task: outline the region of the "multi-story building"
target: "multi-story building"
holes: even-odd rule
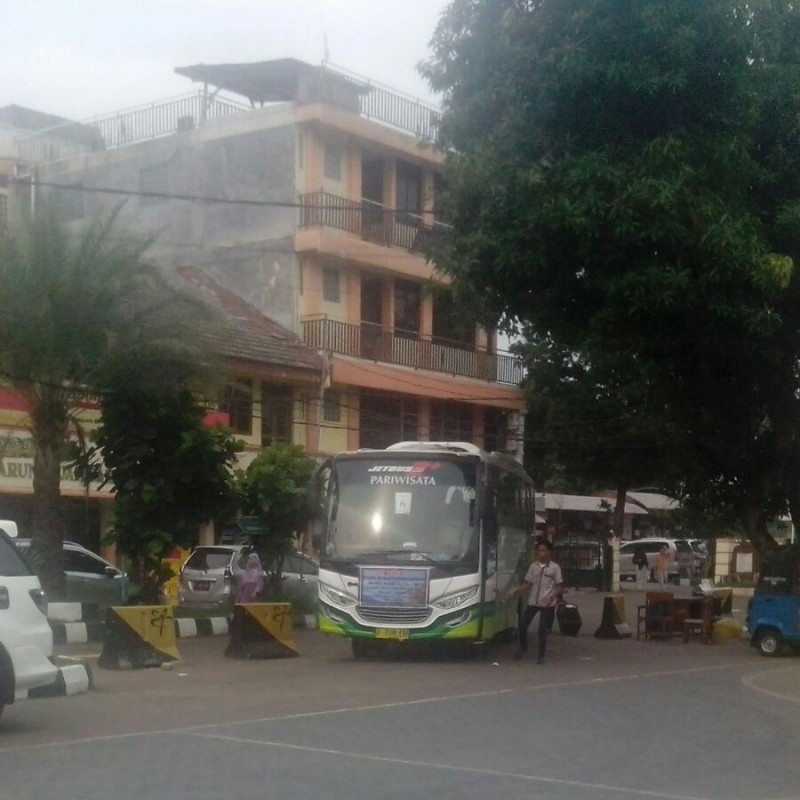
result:
[[[257,379],[237,385],[237,402],[251,408],[292,410],[293,438],[316,455],[361,447],[380,447],[401,439],[469,440],[486,447],[516,453],[521,450],[522,366],[513,355],[499,351],[496,333],[481,328],[456,308],[420,249],[425,239],[447,231],[435,212],[443,155],[431,146],[440,119],[434,108],[338,70],[288,59],[251,64],[201,65],[175,70],[204,87],[197,94],[83,123],[97,133],[89,143],[71,135],[67,125],[18,139],[17,154],[31,181],[17,185],[19,201],[48,197],[67,219],[79,220],[124,200],[123,222],[130,230],[155,236],[151,256],[167,269],[193,266],[270,318],[295,332],[326,357],[326,376],[320,391],[297,387],[279,389],[274,381]],[[263,419],[259,425],[264,445],[272,439]]]

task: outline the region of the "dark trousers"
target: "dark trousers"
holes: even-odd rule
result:
[[[520,619],[519,628],[519,642],[520,648],[523,652],[527,650],[528,638],[528,629],[535,616],[539,614],[538,625],[538,657],[544,657],[546,649],[546,642],[548,633],[552,628],[554,619],[555,611],[554,607],[547,608],[528,605],[525,609]]]

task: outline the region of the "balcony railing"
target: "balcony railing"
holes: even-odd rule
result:
[[[370,323],[356,325],[323,318],[302,321],[304,342],[318,349],[365,359],[501,383],[519,385],[524,377],[524,365],[518,357],[507,353],[491,353],[437,338],[429,338],[410,332],[384,330],[381,326]]]
[[[354,201],[323,191],[300,195],[301,213],[300,227],[308,227],[318,225],[329,226],[355,234],[366,240],[389,246],[398,246],[413,252],[424,251],[426,245],[433,239],[445,236],[450,228],[442,223],[427,224],[419,215],[386,209],[383,205],[368,200]]]
[[[357,108],[360,116],[399,130],[410,133],[423,140],[434,142],[437,138],[442,114],[435,108],[409,96],[338,67],[334,68],[326,65],[319,68],[321,77],[321,99],[333,105],[351,108],[353,97],[357,97]]]
[[[112,115],[81,123],[67,123],[18,140],[16,144],[18,158],[29,163],[43,163],[71,157],[84,153],[113,149],[195,128],[207,120],[244,113],[252,109],[229,99],[208,96],[200,92],[194,94],[162,101],[116,113]]]
[[[202,125],[207,120],[250,111],[252,107],[201,89],[198,93],[160,101],[82,122],[69,122],[22,138],[16,141],[18,159],[30,163],[46,163],[86,153],[122,147],[176,133]],[[314,67],[312,84],[305,94],[285,98],[299,103],[322,102],[348,111],[391,128],[411,134],[425,141],[434,142],[438,136],[441,114],[437,109],[416,99],[340,68],[326,66]]]

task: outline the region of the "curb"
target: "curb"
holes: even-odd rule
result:
[[[50,620],[54,644],[60,645],[94,643],[103,643],[106,638],[106,626],[104,621],[87,622]],[[230,618],[222,616],[218,617],[190,618],[174,618],[176,639],[228,635],[230,630]],[[317,626],[317,618],[315,614],[307,614],[293,617],[293,624],[296,629],[316,630]],[[80,604],[58,604],[64,606],[80,606]],[[75,612],[63,612],[70,616]]]
[[[53,632],[53,638],[54,644],[79,644],[91,642],[102,642],[105,637],[105,623],[100,621],[94,622],[58,622],[50,621],[50,626]]]
[[[101,619],[100,606],[96,604],[86,604],[74,602],[49,602],[47,612],[47,618],[52,623],[76,623],[81,622],[85,619]]]
[[[84,693],[94,688],[93,677],[89,665],[83,662],[74,662],[70,662],[58,668],[58,673],[55,681],[51,684],[33,689],[16,692],[15,700],[45,698],[63,696],[71,696]]]

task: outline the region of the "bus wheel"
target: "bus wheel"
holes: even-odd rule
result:
[[[766,629],[758,633],[754,644],[759,653],[763,656],[770,657],[779,656],[783,649],[783,639],[781,635],[777,630],[771,629]]]

